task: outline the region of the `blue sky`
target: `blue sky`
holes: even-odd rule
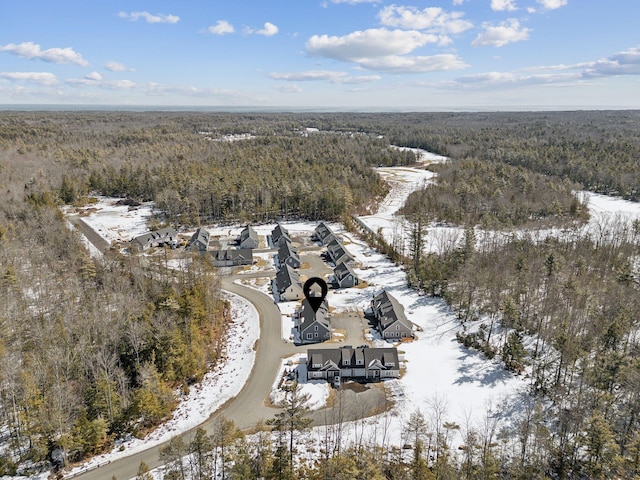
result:
[[[489,109],[640,108],[640,0],[457,0],[435,1],[303,0],[214,0],[150,1],[0,0],[0,104],[182,105],[186,106],[420,110]]]

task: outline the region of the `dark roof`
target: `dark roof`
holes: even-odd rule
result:
[[[190,248],[194,243],[198,242],[208,247],[209,242],[210,234],[206,229],[202,228],[198,228],[192,236],[189,241],[186,248]]]
[[[348,261],[355,261],[353,257],[346,249],[342,243],[336,240],[327,245],[327,250],[329,254],[332,259],[336,264],[341,263]]]
[[[132,241],[137,243],[144,244],[150,243],[156,241],[163,241],[166,239],[173,241],[177,240],[178,233],[174,228],[170,227],[166,227],[161,229],[143,234],[134,238]]]
[[[382,329],[386,329],[390,325],[398,321],[405,327],[411,331],[411,324],[406,317],[404,311],[404,307],[390,294],[386,290],[383,291],[372,299],[372,305],[380,319]]]
[[[300,311],[300,320],[299,329],[301,333],[317,322],[319,324],[328,330],[330,330],[329,318],[328,314],[329,310],[328,304],[325,299],[316,313],[313,309],[306,298],[302,300]]]
[[[289,238],[289,234],[288,230],[279,223],[278,223],[274,229],[273,230],[271,236],[272,236],[272,240],[274,244],[278,242],[279,240],[283,235]]]
[[[276,282],[278,290],[281,293],[295,283],[299,285],[302,290],[302,286],[298,272],[287,264],[284,264],[280,269],[276,275]]]
[[[345,346],[337,349],[308,349],[307,352],[308,365],[319,364],[325,366],[330,362],[340,367],[345,366],[349,368],[360,365],[366,368],[376,367],[385,369],[386,368],[399,369],[399,358],[397,349],[392,347],[378,348],[356,347]],[[358,360],[363,361],[358,364]],[[344,362],[348,359],[348,363]]]
[[[216,261],[231,261],[239,259],[249,260],[252,261],[253,259],[253,251],[250,249],[231,249],[227,250],[216,250],[210,252],[215,262]]]
[[[315,237],[317,238],[324,243],[326,243],[325,240],[328,237],[334,235],[333,232],[330,227],[329,227],[323,222],[322,222],[315,228],[314,233]]]
[[[255,240],[256,243],[259,242],[259,238],[257,232],[250,226],[252,225],[247,225],[242,231],[240,235],[240,243],[244,242],[247,238],[251,238],[251,239]]]
[[[278,250],[278,254],[280,263],[282,263],[289,257],[293,257],[299,261],[297,250],[293,246],[290,242],[285,242],[279,246]]]
[[[344,278],[348,275],[351,274],[354,278],[358,278],[354,271],[350,266],[343,262],[340,262],[334,269],[334,274],[336,278],[336,279],[340,280]]]

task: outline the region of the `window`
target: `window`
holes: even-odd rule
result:
[[[317,324],[315,327],[315,331],[318,331],[318,327]]]
[[[307,339],[309,339],[313,338],[312,334],[310,333],[307,334]]]
[[[318,333],[315,333],[315,337],[318,337]]]

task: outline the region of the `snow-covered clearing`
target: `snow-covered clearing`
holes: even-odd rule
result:
[[[122,199],[116,198],[99,196],[96,203],[77,209],[83,220],[108,242],[126,242],[149,231],[148,221],[153,213],[153,204],[149,202],[136,207],[116,204]],[[66,214],[72,213],[67,206]]]
[[[255,359],[255,345],[259,337],[259,314],[248,301],[239,296],[227,293],[228,299],[232,305],[233,322],[227,336],[226,359],[205,375],[204,380],[199,384],[191,386],[188,395],[181,396],[179,404],[172,418],[143,439],[131,438],[116,445],[112,452],[96,457],[72,470],[71,475],[90,469],[149,448],[167,441],[177,435],[195,427],[203,422],[224,403],[238,394],[250,376]]]

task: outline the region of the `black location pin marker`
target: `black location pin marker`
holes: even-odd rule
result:
[[[313,277],[308,279],[305,283],[303,287],[303,292],[307,300],[315,313],[316,313],[324,300],[328,292],[328,287],[326,282],[321,278],[317,277]],[[320,291],[318,296],[317,288],[312,291],[311,287],[318,284]]]

